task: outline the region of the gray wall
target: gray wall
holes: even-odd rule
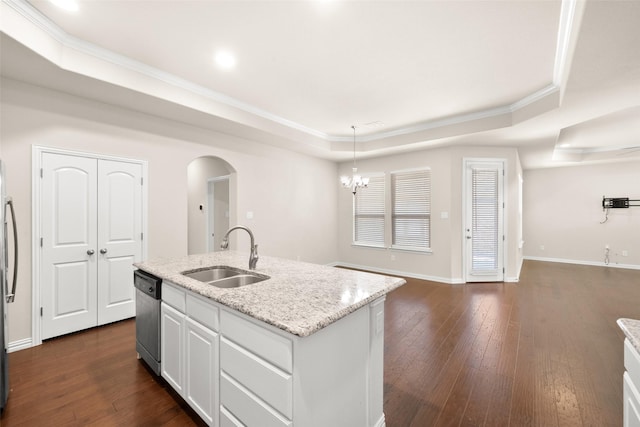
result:
[[[524,172],[524,223],[525,257],[535,259],[600,265],[604,264],[605,246],[610,246],[610,264],[632,268],[640,268],[640,207],[625,209],[610,209],[608,220],[603,225],[605,214],[601,206],[602,197],[627,197],[640,200],[640,160],[622,163],[529,170]],[[627,251],[627,256],[623,256],[623,251]]]

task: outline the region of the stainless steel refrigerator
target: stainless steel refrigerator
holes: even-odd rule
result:
[[[0,354],[0,413],[4,410],[8,398],[9,388],[9,378],[7,353],[8,347],[8,337],[7,304],[14,301],[17,277],[17,253],[18,249],[17,242],[17,231],[16,227],[15,214],[11,197],[6,196],[5,167],[1,160],[0,161],[0,248],[0,342],[2,346]],[[8,237],[7,212],[11,212],[11,217],[13,233],[13,254],[12,281],[11,290],[9,287],[9,274]]]

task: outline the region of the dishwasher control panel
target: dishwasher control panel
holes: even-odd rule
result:
[[[146,272],[141,270],[134,270],[134,284],[137,289],[155,299],[161,299],[161,287],[162,279],[161,279]]]

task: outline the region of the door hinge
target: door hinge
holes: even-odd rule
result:
[[[43,178],[43,168],[40,168],[40,178]]]
[[[503,274],[505,273],[505,269],[504,266],[502,270]]]
[[[505,235],[501,236],[504,238],[501,240],[505,241]]]
[[[144,240],[144,233],[141,233],[141,238],[140,236],[141,240]]]
[[[41,236],[40,241],[40,247],[43,247],[43,239]]]
[[[144,179],[145,178],[141,177],[141,186],[145,185],[144,184]]]
[[[43,314],[43,307],[40,307],[40,315],[42,318]]]

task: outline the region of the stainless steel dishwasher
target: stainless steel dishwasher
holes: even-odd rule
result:
[[[160,375],[160,323],[161,287],[162,279],[140,270],[134,270],[134,282],[136,289],[136,349],[139,358],[143,359],[156,375]]]

